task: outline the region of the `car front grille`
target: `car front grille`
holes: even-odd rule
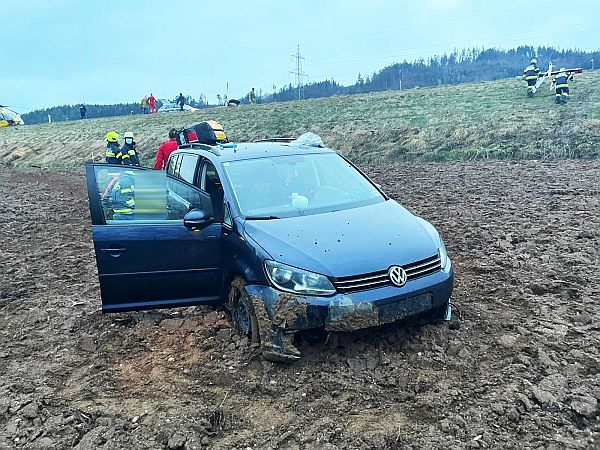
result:
[[[388,270],[381,271],[347,277],[341,277],[334,280],[333,283],[338,292],[343,293],[349,293],[391,285],[391,282],[388,275]],[[417,278],[429,275],[441,269],[441,263],[439,254],[413,263],[402,266],[407,275],[407,282]]]

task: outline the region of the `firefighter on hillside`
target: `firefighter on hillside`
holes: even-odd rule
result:
[[[553,77],[553,81],[555,89],[556,96],[555,97],[555,104],[565,104],[569,95],[569,91],[568,82],[573,79],[573,73],[567,73],[564,67],[559,70],[561,71]]]
[[[119,156],[121,153],[118,143],[119,138],[119,134],[113,131],[109,131],[106,136],[107,141],[106,154],[106,163],[111,164],[121,164],[122,162]]]
[[[123,146],[120,151],[122,155],[123,163],[125,165],[129,165],[140,166],[140,162],[139,157],[137,150],[137,145],[134,140],[134,136],[132,132],[125,132],[124,135],[124,142]]]
[[[527,93],[529,97],[533,96],[533,92],[532,88],[536,83],[540,75],[540,70],[537,66],[537,59],[532,59],[529,66],[524,69],[524,76],[528,86],[528,91]]]

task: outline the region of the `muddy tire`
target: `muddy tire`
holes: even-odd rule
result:
[[[252,344],[260,344],[260,336],[257,318],[253,305],[245,290],[245,282],[241,277],[237,277],[231,282],[228,300],[228,307],[230,312],[233,325],[236,330],[242,334],[247,336]]]

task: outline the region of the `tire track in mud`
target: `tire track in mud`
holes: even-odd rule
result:
[[[455,302],[461,319],[457,325],[393,325],[351,333],[301,337],[299,344],[305,358],[291,367],[262,362],[244,338],[232,331],[226,312],[201,308],[101,315],[83,174],[0,169],[0,447],[5,448],[177,448],[463,448],[467,447],[590,448],[600,446],[599,401],[600,397],[599,304],[600,192],[596,181],[600,173],[600,162],[576,161],[549,162],[513,162],[378,166],[364,168],[392,197],[439,228],[456,268]]]

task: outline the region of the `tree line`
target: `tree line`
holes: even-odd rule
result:
[[[600,50],[591,52],[574,49],[564,50],[548,47],[521,46],[508,50],[471,48],[409,62],[405,60],[385,67],[369,75],[358,74],[356,83],[345,87],[333,79],[309,83],[303,86],[299,93],[297,87],[290,84],[271,94],[264,94],[260,89],[257,93],[257,103],[283,102],[295,100],[299,97],[304,99],[401,89],[494,80],[521,75],[532,58],[537,58],[540,69],[545,70],[551,60],[556,67],[581,67],[588,70],[593,64],[600,66]],[[64,105],[35,111],[21,115],[25,123],[38,123],[47,122],[49,113],[54,121],[79,119],[79,105]],[[116,116],[140,113],[140,103],[125,103],[109,105],[86,105],[88,118]],[[223,104],[226,100],[218,95],[217,104],[211,104],[204,94],[200,94],[197,100],[186,94],[186,104],[198,108],[212,107]],[[243,103],[249,103],[249,93],[239,100]],[[158,107],[163,104],[159,100]]]
[[[510,50],[470,48],[460,51],[456,50],[449,54],[437,55],[426,60],[422,58],[411,62],[405,61],[384,67],[370,75],[359,74],[355,83],[348,86],[341,85],[333,79],[307,84],[301,88],[300,97],[305,99],[390,90],[408,89],[418,87],[428,87],[446,84],[456,84],[509,78],[523,74],[523,70],[534,57],[538,60],[538,65],[543,72],[551,61],[557,69],[561,67],[590,69],[593,65],[600,66],[600,51],[589,52],[577,50],[561,50],[550,47],[521,46]],[[296,86],[288,85],[273,94],[259,97],[259,102],[290,101],[298,98],[298,90]]]

